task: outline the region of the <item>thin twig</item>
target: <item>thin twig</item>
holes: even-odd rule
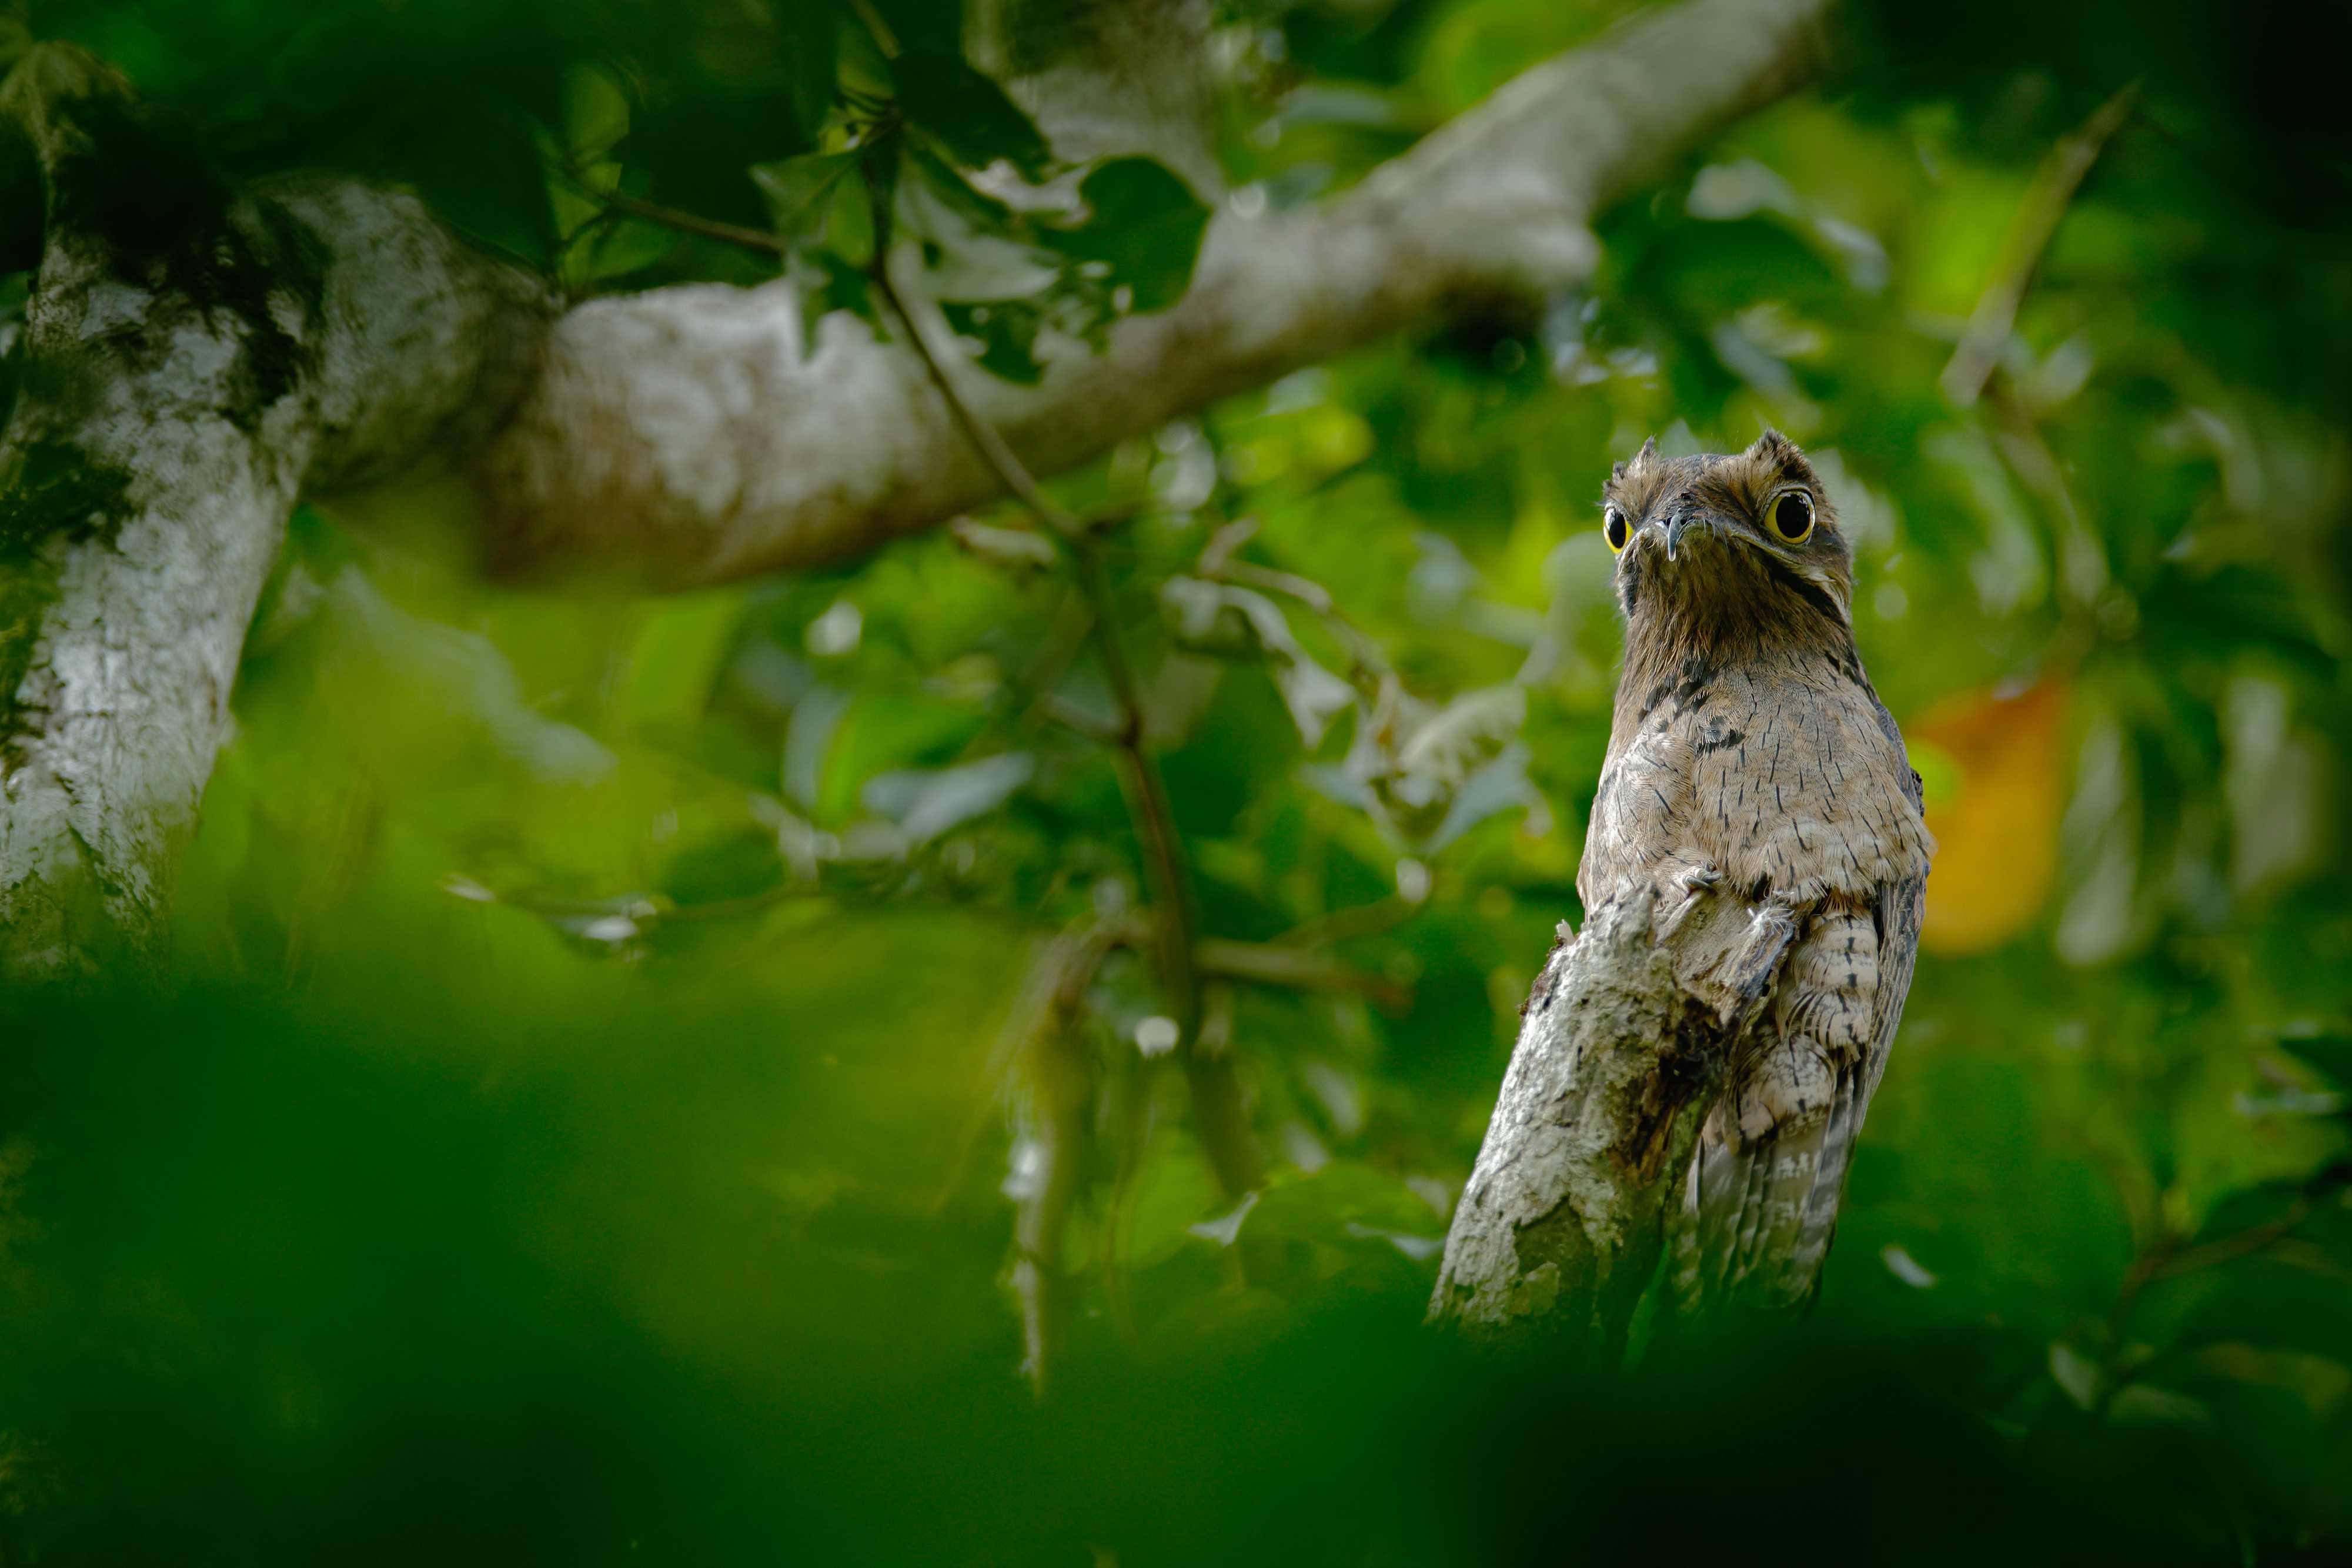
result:
[[[1121,725],[1099,717],[1056,692],[1047,692],[1038,702],[1036,710],[1045,717],[1096,743],[1109,747],[1117,747],[1122,744],[1125,730]]]
[[[584,186],[592,196],[617,212],[673,229],[778,256],[790,254],[790,242],[773,234],[720,222],[642,200],[617,190],[598,192]],[[566,174],[577,181],[577,172],[565,169]]]
[[[1223,579],[1282,592],[1298,600],[1318,614],[1329,615],[1335,612],[1336,605],[1328,591],[1318,583],[1297,574],[1256,566],[1249,562],[1233,561],[1225,563],[1216,575]]]
[[[1150,1106],[1150,1064],[1139,1052],[1114,1051],[1105,1116],[1117,1131],[1117,1159],[1108,1197],[1102,1212],[1098,1252],[1105,1301],[1113,1326],[1132,1347],[1141,1345],[1134,1317],[1129,1263],[1135,1223],[1134,1199],[1151,1131]]]
[[[2226,1263],[2263,1249],[2294,1230],[2311,1213],[2308,1198],[2298,1197],[2284,1212],[2266,1223],[2196,1247],[2163,1246],[2139,1256],[2127,1273],[2110,1315],[2111,1337],[2120,1342],[2122,1327],[2144,1290],[2153,1282]]]
[[[934,1217],[942,1213],[961,1185],[990,1112],[1004,1096],[1020,1041],[1021,1019],[1029,1016],[1036,963],[1033,963],[1030,977],[1013,1003],[979,1073],[972,1111],[950,1145],[942,1179],[928,1211]],[[1070,880],[1071,867],[1058,869],[1033,906],[1027,925],[1034,927],[1043,920]]]
[[[1222,526],[1214,531],[1199,556],[1196,570],[1204,577],[1219,576],[1234,552],[1263,528],[1263,520],[1253,513]]]
[[[1310,947],[1386,932],[1411,917],[1421,905],[1393,894],[1370,903],[1330,911],[1309,919],[1272,939],[1274,945],[1288,947]]]
[[[1377,677],[1390,668],[1376,643],[1341,612],[1328,590],[1309,578],[1235,559],[1234,555],[1263,525],[1254,514],[1217,528],[1192,568],[1203,580],[1234,581],[1285,594],[1306,605],[1347,646],[1353,664],[1351,674],[1366,674]]]
[[[1094,611],[1084,592],[1073,588],[1066,590],[1044,638],[1040,642],[1020,676],[1022,688],[1034,698],[1057,687],[1094,628]]]
[[[1292,988],[1359,993],[1371,997],[1386,1007],[1401,1009],[1411,1005],[1411,991],[1393,982],[1300,947],[1205,938],[1196,947],[1196,968],[1200,974]]]
[[[852,9],[886,58],[897,58],[902,51],[898,41],[870,0],[852,0]]]
[[[1068,1221],[1084,1185],[1093,1144],[1094,1072],[1080,1025],[1086,994],[1108,953],[1133,939],[1133,921],[1115,915],[1064,933],[1043,952],[1013,1018],[1008,1020],[1007,1042],[1025,1060],[1031,1108],[1035,1115],[1032,1153],[1035,1166],[1024,1173],[1029,1189],[1017,1212],[1013,1282],[1022,1304],[1026,1354],[1023,1370],[1041,1398],[1061,1365],[1060,1340],[1066,1315],[1066,1281],[1062,1265]]]
[[[887,197],[881,186],[879,173],[869,164],[865,170],[874,210],[874,254],[866,273],[875,289],[898,320],[955,419],[1003,484],[1043,521],[1065,538],[1076,538],[1087,531],[1083,521],[1048,497],[992,425],[973,410],[959,392],[891,275],[888,260],[891,248]]]
[[[2050,668],[2064,671],[2078,664],[2096,639],[2095,615],[2099,600],[2109,582],[2109,568],[2104,549],[2084,521],[2056,456],[2051,450],[2030,407],[2011,377],[1997,371],[1990,380],[1992,400],[2002,425],[1996,438],[2010,468],[2043,504],[2053,522],[2059,548],[2058,586],[2070,624],[2052,642],[2056,657],[2045,662]]]
[[[2310,1213],[2306,1199],[2298,1198],[2283,1216],[2266,1224],[2201,1246],[2185,1249],[2159,1260],[2148,1278],[2152,1281],[2221,1265],[2259,1250],[2298,1227]]]
[[[2075,131],[2060,141],[2044,159],[2014,216],[1987,284],[1955,354],[1939,380],[1944,391],[1955,406],[1967,407],[1975,402],[2012,330],[2017,310],[2074,195],[2106,142],[2130,115],[2140,86],[2136,81],[2117,92]]]
[[[875,249],[867,275],[877,295],[898,321],[957,422],[1007,489],[1071,546],[1080,587],[1091,608],[1097,645],[1118,714],[1115,741],[1159,910],[1157,951],[1161,980],[1182,1041],[1182,1056],[1202,1145],[1228,1194],[1237,1196],[1260,1185],[1264,1172],[1229,1058],[1198,1049],[1202,999],[1192,956],[1198,927],[1173,809],[1146,742],[1143,695],[1116,615],[1116,599],[1099,550],[1087,524],[1047,496],[995,429],[962,397],[907,298],[892,278],[888,203],[878,176],[869,166],[866,176],[874,213]]]

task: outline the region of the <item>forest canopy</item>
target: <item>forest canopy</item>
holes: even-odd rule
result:
[[[152,967],[10,992],[0,1107],[0,1552],[9,1561],[462,1559],[1165,1563],[1595,1561],[1667,1533],[1761,1557],[2325,1562],[2352,1531],[2352,907],[2343,895],[2352,626],[2352,138],[2321,76],[2352,43],[2344,19],[2198,6],[1847,5],[1822,21],[1820,57],[1622,177],[1550,284],[1427,291],[1374,336],[1275,346],[1096,455],[1014,419],[1000,458],[989,423],[1202,305],[1239,225],[1375,207],[1448,133],[1677,8],[1528,0],[1265,0],[1144,4],[36,0],[4,24],[12,57],[101,61],[160,133],[110,198],[165,223],[175,202],[322,170],[404,192],[551,314],[792,286],[801,349],[895,353],[960,476],[902,486],[954,501],[792,549],[488,526],[458,485],[305,486],[243,634],[221,740]],[[1466,1353],[1420,1322],[1531,983],[1567,921],[1621,647],[1599,486],[1647,437],[1671,455],[1738,450],[1770,427],[1803,444],[1856,546],[1855,635],[1924,781],[1936,858],[1918,972],[1811,1312],[1650,1338],[1623,1378]],[[44,238],[68,207],[16,159],[0,168],[11,399],[39,399]],[[1357,264],[1337,246],[1285,259],[1310,286]]]

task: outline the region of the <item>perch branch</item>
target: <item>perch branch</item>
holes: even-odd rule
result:
[[[1594,910],[1582,935],[1563,937],[1533,986],[1509,1067],[1475,1169],[1454,1212],[1430,1316],[1485,1340],[1562,1340],[1599,1366],[1620,1361],[1635,1304],[1657,1273],[1668,1223],[1690,1166],[1698,1127],[1718,1094],[1719,1062],[1752,1019],[1756,1000],[1784,956],[1792,926],[1774,904],[1748,905],[1718,885],[1664,894],[1653,889]]]

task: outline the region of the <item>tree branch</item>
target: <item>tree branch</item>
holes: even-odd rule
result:
[[[1385,1007],[1401,1009],[1411,1005],[1412,996],[1408,988],[1353,967],[1335,958],[1305,951],[1299,947],[1210,938],[1197,944],[1195,966],[1200,974],[1288,988],[1356,993],[1370,997]]]
[[[2010,338],[2017,312],[2047,249],[2079,186],[2108,141],[2130,117],[2141,85],[2134,81],[2116,92],[2077,130],[2061,141],[2042,161],[2007,231],[1991,274],[1962,338],[1940,378],[1941,388],[1956,406],[1966,408],[1977,400]]]
[[[520,388],[548,304],[537,286],[460,246],[410,197],[348,182],[290,177],[235,194],[206,176],[181,130],[133,101],[121,78],[73,46],[40,45],[21,61],[0,89],[0,110],[37,159],[46,196],[45,247],[25,327],[23,386],[0,438],[0,974],[30,979],[89,972],[110,958],[151,956],[163,932],[177,848],[190,832],[225,725],[244,634],[300,487],[375,484],[422,455],[478,447]]]
[[[1669,1220],[1690,1169],[1698,1128],[1718,1095],[1721,1063],[1753,1018],[1794,930],[1782,907],[1748,904],[1718,884],[1700,883],[1683,889],[1650,890],[1594,910],[1581,936],[1565,935],[1530,991],[1522,1027],[1481,1151],[1453,1219],[1430,1316],[1486,1340],[1564,1340],[1595,1365],[1614,1366],[1622,1357],[1634,1308],[1657,1274]]]
[[[1533,69],[1345,195],[1293,213],[1223,214],[1211,225],[1191,293],[1168,311],[1120,322],[1101,355],[1077,343],[1053,344],[1042,383],[1030,389],[975,377],[971,402],[1030,474],[1056,474],[1181,414],[1469,303],[1539,298],[1588,277],[1597,253],[1585,225],[1593,214],[1663,172],[1727,123],[1796,89],[1822,68],[1823,0],[1693,0],[1638,16],[1591,45]],[[782,281],[753,289],[699,286],[588,302],[556,323],[538,382],[503,434],[467,470],[496,565],[514,575],[622,572],[642,586],[680,587],[855,556],[1003,494],[1002,476],[953,434],[956,416],[907,345],[881,342],[852,316],[834,314],[803,343],[793,289]]]

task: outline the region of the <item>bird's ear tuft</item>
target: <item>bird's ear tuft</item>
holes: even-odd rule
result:
[[[1635,471],[1646,469],[1656,462],[1657,445],[1656,438],[1654,434],[1648,438],[1631,462],[1630,468]]]
[[[1767,472],[1776,471],[1787,481],[1810,483],[1814,480],[1814,473],[1798,445],[1777,430],[1768,427],[1745,454],[1759,468]]]

